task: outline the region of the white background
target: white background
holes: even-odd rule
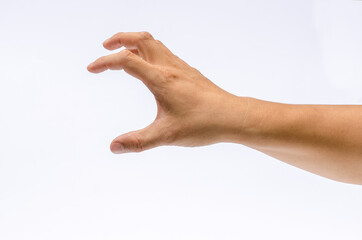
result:
[[[109,150],[110,141],[119,134],[145,127],[154,119],[156,107],[152,96],[141,82],[121,72],[108,72],[98,75],[87,73],[86,66],[98,57],[109,53],[101,47],[102,41],[119,31],[149,31],[179,56],[198,69],[218,85],[237,95],[289,103],[362,104],[362,1],[343,0],[319,0],[205,1],[185,0],[176,2],[167,0],[59,1],[0,1],[0,240],[57,240],[174,239],[289,239],[362,239],[362,187],[335,182],[298,169],[240,145],[224,143],[198,148],[163,147],[137,154],[113,155]]]

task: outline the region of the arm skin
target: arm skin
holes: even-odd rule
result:
[[[154,39],[151,34],[144,32],[134,32],[130,33],[118,33],[103,43],[104,47],[109,50],[114,50],[122,47],[126,48],[115,54],[101,57],[87,67],[91,73],[99,73],[108,69],[115,70],[123,70],[143,82],[154,95],[158,111],[155,120],[148,126],[140,130],[127,133],[115,138],[111,144],[111,151],[115,153],[138,152],[164,145],[172,145],[193,147],[212,144],[220,142],[230,142],[242,144],[262,152],[294,166],[331,179],[349,183],[362,184],[362,106],[352,105],[341,106],[321,105],[297,105],[269,102],[248,97],[240,97],[233,95],[218,87],[194,68],[190,66],[175,55],[159,41]]]

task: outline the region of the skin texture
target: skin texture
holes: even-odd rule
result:
[[[172,145],[192,147],[212,144],[220,142],[230,142],[243,144],[292,165],[325,177],[339,181],[357,184],[362,184],[362,106],[352,105],[295,105],[269,102],[248,97],[239,97],[231,94],[220,88],[205,77],[196,69],[190,66],[175,55],[159,41],[154,39],[150,33],[144,32],[122,32],[114,35],[103,43],[104,47],[110,51],[124,47],[120,52],[99,58],[88,66],[88,71],[98,73],[108,70],[123,70],[143,82],[154,95],[158,111],[155,120],[148,127],[121,135],[113,140],[110,147],[113,153],[139,152],[163,145]]]

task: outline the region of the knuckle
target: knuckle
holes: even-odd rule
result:
[[[159,45],[163,45],[163,43],[159,40],[155,40],[155,43]]]
[[[96,60],[99,62],[104,62],[105,58],[104,56],[100,57]]]
[[[175,70],[167,68],[165,68],[161,71],[163,71],[163,77],[164,77],[166,81],[172,81],[177,79],[178,78],[178,74]]]
[[[141,38],[144,40],[148,40],[153,39],[153,37],[149,32],[145,31],[141,32],[140,31]]]
[[[112,37],[119,38],[124,34],[121,32],[119,32],[113,35],[115,36]]]
[[[100,57],[95,61],[99,63],[97,64],[101,64],[101,65],[106,63],[106,59],[105,56],[101,56],[103,57]]]
[[[141,137],[139,136],[141,135],[135,134],[134,136],[135,142],[135,146],[133,147],[135,147],[134,151],[136,152],[140,152],[144,151],[144,143]]]
[[[192,71],[197,74],[201,74],[201,72],[197,69],[193,67],[191,67],[191,71]]]
[[[124,50],[123,50],[119,53],[121,60],[125,61],[126,60],[130,58],[130,56],[131,58],[133,54],[130,50],[126,49]]]
[[[175,143],[177,139],[177,136],[179,131],[177,125],[173,126],[170,126],[166,128],[163,134],[163,136],[164,140],[163,140],[165,144],[171,145]]]
[[[125,49],[121,51],[121,55],[124,57],[129,57],[133,54],[132,53],[130,50],[126,49]]]

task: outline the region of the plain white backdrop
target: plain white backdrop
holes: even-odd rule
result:
[[[194,0],[174,1],[159,0],[51,1],[1,0],[0,17],[0,239],[5,240],[74,240],[155,239],[159,240],[268,239],[337,239],[360,240],[362,233],[362,187],[335,182],[293,167],[243,146],[224,143],[198,148],[162,147],[138,154],[113,155],[109,150],[110,141],[119,134],[145,127],[155,118],[156,106],[153,97],[139,81],[119,71],[94,75],[86,72],[86,66],[98,57],[109,53],[101,47],[104,40],[119,31],[149,31],[175,53],[223,88],[237,95],[289,103],[362,104],[362,2],[349,0],[326,0],[198,1]]]

